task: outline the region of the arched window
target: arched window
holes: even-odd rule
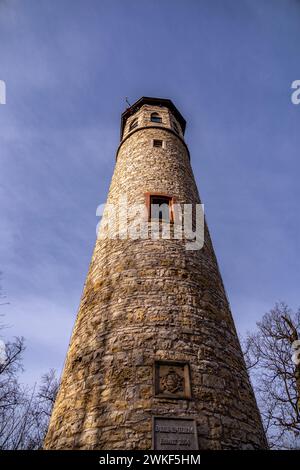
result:
[[[162,123],[162,119],[158,113],[154,112],[155,113],[151,113],[151,122]]]
[[[129,130],[129,132],[134,129],[134,128],[138,126],[138,121],[139,120],[135,119],[130,123]]]

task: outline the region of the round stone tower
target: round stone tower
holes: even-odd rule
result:
[[[257,449],[266,447],[266,441],[253,391],[249,381],[237,335],[207,226],[204,223],[204,243],[202,249],[187,249],[187,240],[170,237],[129,237],[120,232],[118,237],[98,237],[92,258],[58,393],[45,442],[45,449],[164,449],[168,450],[205,449]],[[165,221],[174,229],[174,207],[186,204],[199,204],[200,200],[190,164],[190,155],[184,139],[185,121],[171,100],[143,97],[123,113],[121,123],[121,141],[117,151],[115,168],[107,200],[109,204],[117,205],[121,197],[126,197],[129,205],[144,204],[147,228],[157,218],[159,227]],[[154,213],[153,206],[164,203],[167,211]]]

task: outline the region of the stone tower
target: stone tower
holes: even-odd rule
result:
[[[92,258],[68,352],[60,386],[45,442],[45,449],[164,449],[168,450],[203,449],[257,449],[266,447],[266,441],[252,388],[249,381],[237,335],[206,223],[204,229],[204,244],[202,249],[187,250],[185,239],[163,238],[98,238]],[[172,226],[172,204],[201,203],[190,163],[189,151],[184,140],[185,120],[171,101],[167,99],[143,97],[123,113],[121,123],[121,141],[117,150],[115,167],[107,202],[116,205],[120,197],[126,195],[129,204],[146,204],[147,224],[152,221],[151,204],[166,203],[170,214],[157,216],[160,222],[169,217]]]

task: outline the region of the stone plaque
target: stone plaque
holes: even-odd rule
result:
[[[198,450],[197,426],[194,419],[186,418],[158,417],[153,417],[153,448],[156,450]]]
[[[155,362],[154,381],[154,393],[156,397],[166,398],[189,399],[191,398],[190,373],[189,368],[189,364],[184,362],[157,361]]]

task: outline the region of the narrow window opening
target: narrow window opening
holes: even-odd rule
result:
[[[173,218],[172,209],[172,198],[168,196],[158,195],[150,195],[149,220],[157,220],[165,222],[172,222]]]
[[[135,119],[131,122],[129,129],[129,131],[130,131],[137,127],[138,125],[138,121],[139,120]]]
[[[174,121],[173,124],[173,128],[177,134],[179,134],[179,130],[177,125]]]
[[[154,139],[153,142],[153,147],[163,147],[163,142],[162,140]]]
[[[158,123],[162,123],[162,119],[158,113],[155,112],[151,114],[151,121],[154,122]]]

